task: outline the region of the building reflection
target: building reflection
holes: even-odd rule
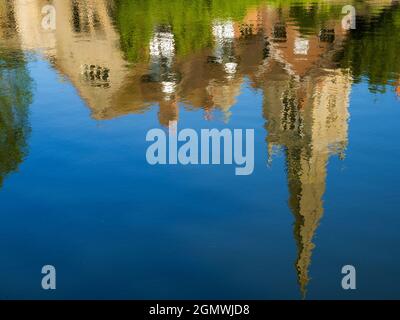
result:
[[[351,77],[347,71],[335,68],[331,58],[340,47],[345,35],[336,21],[326,21],[326,27],[317,34],[303,38],[296,27],[284,22],[284,14],[266,8],[262,14],[266,36],[269,41],[268,50],[268,58],[261,63],[253,78],[256,87],[261,88],[264,98],[263,115],[266,121],[267,141],[270,163],[275,149],[283,149],[285,153],[289,194],[289,205],[295,218],[294,231],[298,253],[295,265],[302,294],[305,298],[308,283],[312,252],[314,248],[313,238],[323,214],[323,198],[326,187],[327,165],[329,157],[336,154],[343,158],[347,144],[349,95],[351,88]]]
[[[263,91],[263,116],[266,122],[268,156],[271,164],[275,149],[283,149],[286,156],[286,161],[290,208],[294,216],[294,234],[297,245],[296,269],[301,293],[306,296],[312,253],[315,245],[313,240],[324,211],[323,198],[326,190],[327,164],[331,156],[344,157],[348,139],[349,99],[352,79],[347,70],[338,68],[333,58],[341,48],[347,34],[342,30],[340,19],[325,21],[319,32],[309,35],[303,35],[296,24],[290,19],[290,8],[278,8],[265,6],[249,9],[240,21],[214,19],[210,27],[213,45],[179,57],[176,49],[177,41],[173,27],[166,22],[154,26],[151,37],[144,47],[149,58],[131,65],[127,63],[119,46],[119,36],[113,24],[111,1],[103,0],[66,1],[62,0],[42,0],[32,1],[14,0],[14,10],[23,49],[40,50],[60,73],[69,79],[92,111],[92,116],[97,120],[110,119],[131,113],[145,113],[153,104],[159,107],[158,117],[161,125],[166,126],[172,121],[179,121],[179,103],[189,110],[203,109],[205,119],[213,119],[215,109],[223,113],[223,121],[228,121],[246,78],[252,87]],[[55,31],[41,29],[42,7],[49,3],[54,5],[58,13]]]

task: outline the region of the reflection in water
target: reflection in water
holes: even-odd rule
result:
[[[18,30],[22,48],[40,50],[58,71],[69,78],[91,110],[94,119],[111,119],[125,114],[146,112],[152,105],[159,105],[159,123],[164,126],[179,119],[179,102],[189,110],[202,108],[208,121],[212,119],[215,109],[222,112],[224,121],[229,122],[232,107],[240,93],[246,78],[251,86],[263,92],[263,115],[266,125],[269,160],[272,164],[274,150],[282,148],[286,156],[289,204],[295,218],[294,233],[298,249],[296,268],[301,292],[305,297],[309,276],[314,236],[324,211],[323,198],[326,189],[327,163],[333,154],[343,159],[348,140],[349,98],[353,76],[356,80],[366,75],[373,85],[399,84],[399,67],[396,53],[400,51],[398,33],[400,18],[397,4],[390,1],[369,1],[362,5],[360,17],[362,27],[349,33],[341,28],[341,6],[334,3],[290,6],[267,5],[260,1],[233,1],[225,8],[220,1],[194,1],[188,4],[181,16],[177,17],[178,7],[163,1],[132,2],[97,0],[39,0],[35,1],[9,0],[1,8],[1,20],[0,35],[3,40],[9,38],[11,28]],[[30,101],[30,84],[22,56],[13,56],[12,63],[2,52],[0,57],[1,105],[1,137],[0,179],[22,161],[27,131],[27,107]],[[57,27],[54,31],[41,29],[41,8],[48,3],[54,5],[57,12]],[[377,47],[381,50],[382,59],[374,59]],[[372,20],[369,15],[372,10],[375,14]],[[380,32],[391,36],[382,38]]]
[[[4,178],[10,173],[16,170],[26,155],[27,151],[27,139],[30,130],[28,120],[28,108],[32,99],[32,83],[26,67],[25,57],[21,51],[16,48],[18,44],[18,38],[15,33],[16,23],[11,4],[11,1],[6,0],[0,4],[0,188],[3,184]],[[7,47],[3,46],[7,43]]]
[[[0,187],[2,186],[5,176],[11,172],[15,171],[23,160],[27,151],[27,138],[30,130],[28,120],[28,108],[32,98],[31,79],[27,71],[23,54],[18,51],[14,51],[4,50],[0,45]]]
[[[11,38],[15,36],[16,24],[13,13],[13,7],[11,3],[11,1],[7,0],[0,2],[0,39],[5,39],[9,40]]]
[[[144,82],[152,82],[161,84],[161,92],[163,96],[163,101],[159,101],[160,109],[159,116],[159,120],[162,125],[168,126],[170,122],[177,120],[178,116],[178,109],[176,93],[176,88],[178,80],[177,74],[173,71],[175,55],[175,40],[172,32],[170,26],[158,26],[155,31],[149,45],[150,59],[149,75],[143,78]]]
[[[335,58],[343,68],[351,68],[353,77],[355,82],[360,82],[363,77],[367,77],[372,91],[379,92],[385,92],[386,86],[392,82],[397,82],[400,71],[400,65],[398,59],[400,48],[400,39],[399,35],[400,27],[400,5],[396,0],[391,8],[384,8],[380,14],[372,18],[368,16],[360,17],[357,23],[357,29],[350,32],[345,42],[343,49],[339,52]],[[378,56],[383,58],[375,58]]]
[[[330,155],[337,154],[343,159],[347,142],[348,106],[351,84],[351,79],[347,72],[336,70],[326,70],[321,73],[309,74],[300,81],[296,81],[294,76],[289,74],[280,63],[270,67],[274,77],[265,84],[264,115],[267,121],[266,128],[268,132],[267,138],[269,153],[273,152],[274,146],[282,146],[285,150],[289,191],[290,195],[289,202],[290,207],[295,217],[294,233],[298,248],[298,257],[296,263],[299,285],[304,296],[309,279],[308,272],[311,261],[311,256],[314,245],[312,241],[320,220],[323,214],[323,203],[322,199],[325,192],[326,176],[326,167]]]
[[[268,134],[267,140],[270,157],[272,157],[274,148],[281,145],[285,150],[289,191],[289,205],[295,217],[294,233],[298,248],[298,255],[296,263],[299,284],[304,297],[309,279],[309,271],[312,251],[314,247],[313,238],[323,213],[323,196],[325,192],[326,168],[329,156],[336,153],[343,157],[347,142],[348,107],[351,84],[351,78],[348,71],[333,68],[330,56],[340,47],[343,40],[343,34],[336,22],[326,23],[329,27],[332,41],[326,42],[321,40],[321,33],[302,39],[298,30],[292,26],[287,26],[281,22],[279,17],[268,16],[267,21],[273,21],[271,27],[273,38],[270,47],[271,59],[262,65],[264,71],[257,76],[264,93],[264,116],[267,122],[266,127]],[[279,26],[279,36],[275,26]],[[278,37],[280,41],[273,41]]]

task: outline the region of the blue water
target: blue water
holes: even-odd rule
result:
[[[293,218],[287,206],[288,193],[282,154],[275,158],[272,167],[267,166],[264,140],[266,135],[260,116],[262,96],[245,85],[228,127],[245,128],[252,122],[256,133],[255,174],[247,177],[234,176],[232,166],[175,166],[154,167],[147,164],[145,154],[148,144],[145,140],[145,131],[157,126],[155,111],[99,122],[92,120],[87,109],[70,83],[61,82],[56,72],[45,62],[39,59],[28,66],[37,87],[29,116],[32,131],[29,141],[29,154],[17,172],[8,178],[0,194],[2,213],[0,217],[2,250],[1,269],[1,296],[8,298],[174,298],[278,299],[295,298],[299,296],[294,267],[296,249],[292,236]],[[400,237],[398,230],[398,160],[400,149],[395,142],[399,136],[400,102],[392,95],[372,95],[363,82],[352,87],[349,145],[345,162],[332,159],[329,164],[324,216],[315,239],[317,245],[311,267],[312,280],[309,286],[309,298],[398,298],[396,283],[400,283],[398,248]],[[341,267],[346,264],[358,265],[358,290],[353,293],[341,289]],[[41,267],[47,263],[57,267],[58,290],[47,292],[40,288]],[[199,113],[182,111],[181,128],[227,127],[219,123],[198,122]]]

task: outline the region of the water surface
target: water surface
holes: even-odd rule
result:
[[[400,7],[398,1],[343,1],[171,0],[126,1],[88,0],[4,0],[0,5],[0,298],[77,299],[317,299],[400,298],[399,213],[400,63]],[[232,165],[189,166],[150,166],[146,160],[146,133],[154,127],[166,130],[175,121],[179,128],[255,129],[255,172],[249,176],[236,176]],[[47,264],[57,267],[57,291],[41,290],[41,267]],[[342,266],[350,264],[357,268],[357,290],[347,292],[341,288]],[[344,30],[342,7],[352,3],[357,12],[356,29]],[[42,22],[55,9],[56,21]]]

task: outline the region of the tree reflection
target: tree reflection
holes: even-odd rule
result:
[[[263,109],[269,156],[276,147],[285,151],[289,196],[288,202],[294,218],[294,236],[297,247],[295,266],[301,293],[306,296],[315,235],[324,212],[323,199],[326,189],[327,165],[330,157],[336,155],[343,160],[348,140],[348,107],[352,81],[367,76],[375,91],[392,82],[400,93],[398,54],[400,50],[400,9],[389,0],[387,8],[376,6],[361,10],[357,30],[347,32],[341,28],[341,5],[318,1],[313,3],[292,5],[288,1],[228,0],[170,0],[126,1],[52,0],[53,5],[63,14],[58,17],[58,28],[51,34],[40,29],[40,9],[45,0],[25,5],[18,4],[19,30],[24,49],[46,48],[44,54],[58,71],[66,75],[93,112],[93,117],[99,120],[113,118],[130,113],[144,113],[154,104],[159,106],[159,124],[166,126],[172,121],[179,121],[179,103],[189,110],[202,109],[206,120],[212,119],[214,109],[222,112],[224,121],[228,122],[245,80],[255,89],[262,91],[264,99]],[[29,132],[27,108],[31,101],[31,83],[22,53],[2,51],[0,55],[0,183],[6,174],[17,169],[26,152],[26,139]]]

